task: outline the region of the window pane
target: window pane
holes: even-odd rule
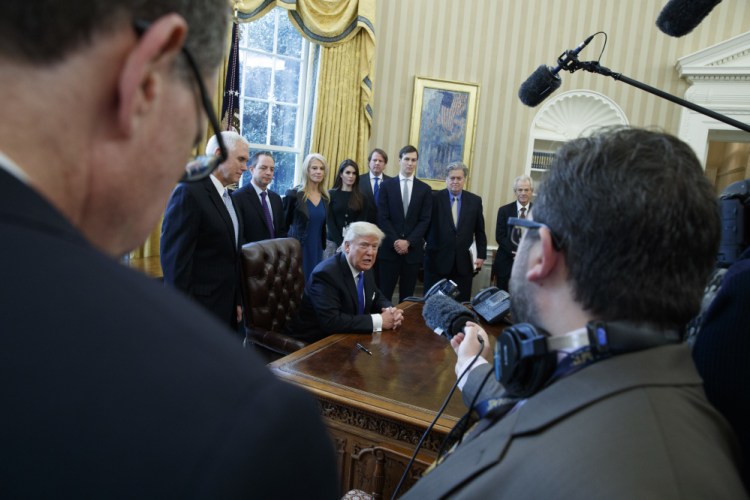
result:
[[[273,58],[266,56],[255,54],[249,54],[243,63],[244,73],[244,78],[243,95],[246,97],[252,97],[260,99],[268,99],[270,94]]]
[[[245,33],[243,46],[260,50],[267,52],[273,52],[274,30],[275,18],[277,17],[271,13],[251,22],[249,29],[243,31]]]
[[[281,146],[295,147],[295,138],[297,109],[296,106],[281,105],[277,104],[272,106],[272,117],[271,144]]]
[[[294,184],[294,176],[297,154],[293,153],[288,153],[274,152],[275,168],[274,179],[271,185],[271,189],[283,196],[287,190],[292,188]]]
[[[274,91],[276,100],[278,101],[296,104],[299,85],[300,73],[300,62],[279,60],[275,77],[276,78]]]
[[[261,102],[244,100],[243,105],[242,120],[242,124],[241,128],[243,136],[251,143],[267,144],[266,133],[268,121],[268,104]]]
[[[278,41],[278,45],[277,49],[279,54],[296,57],[301,57],[303,40],[299,33],[289,21],[287,15],[280,16]]]

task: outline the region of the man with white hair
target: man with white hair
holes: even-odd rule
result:
[[[496,239],[498,246],[493,263],[493,273],[496,285],[501,289],[507,291],[513,263],[516,253],[516,244],[512,241],[510,232],[507,223],[508,218],[513,217],[527,218],[532,207],[533,181],[528,175],[520,175],[514,181],[513,190],[516,200],[506,205],[501,206],[498,210],[496,226]]]
[[[379,247],[385,235],[374,223],[356,222],[349,225],[344,235],[343,251],[316,265],[306,286],[297,316],[288,327],[288,334],[308,342],[313,342],[334,333],[373,332],[397,328],[401,325],[403,315],[401,310],[394,307],[376,286],[373,269]]]
[[[242,231],[237,209],[233,203],[228,186],[236,184],[246,167],[249,155],[249,142],[234,131],[223,131],[222,136],[229,155],[208,178],[194,183],[181,182],[174,190],[168,203],[163,222],[161,240],[161,261],[165,284],[180,289],[205,307],[236,332],[242,313],[240,266],[239,254]],[[207,143],[206,155],[219,154],[218,138],[214,135]]]

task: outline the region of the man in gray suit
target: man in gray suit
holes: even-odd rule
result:
[[[677,333],[698,310],[704,287],[714,263],[721,229],[715,194],[690,146],[669,135],[637,129],[606,130],[568,143],[559,150],[528,219],[513,218],[519,246],[510,281],[513,319],[520,322],[502,333],[495,350],[500,366],[495,374],[486,359],[473,360],[481,352],[488,357],[489,340],[483,330],[472,323],[451,342],[458,355],[456,374],[470,373],[458,383],[468,405],[475,399],[480,421],[440,463],[411,489],[404,498],[747,498],[737,470],[739,457],[736,439],[720,414],[708,402],[688,349]]]

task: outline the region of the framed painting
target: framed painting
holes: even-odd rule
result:
[[[414,96],[410,133],[410,143],[419,149],[417,176],[435,189],[444,189],[449,164],[456,161],[461,161],[471,169],[471,160],[473,152],[479,92],[478,84],[466,83],[419,77],[415,77]],[[469,177],[465,187],[469,187]]]

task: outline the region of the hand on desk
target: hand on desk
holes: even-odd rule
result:
[[[451,344],[458,357],[456,365],[462,365],[469,362],[474,359],[478,352],[482,351],[482,355],[486,360],[491,361],[493,356],[490,347],[490,343],[487,333],[477,324],[473,322],[467,322],[463,332],[456,334],[451,340]],[[484,341],[484,346],[481,345],[478,339],[480,335]]]
[[[381,314],[383,323],[382,326],[383,330],[395,329],[401,326],[403,319],[403,311],[395,307],[386,307],[388,308],[383,308]]]

